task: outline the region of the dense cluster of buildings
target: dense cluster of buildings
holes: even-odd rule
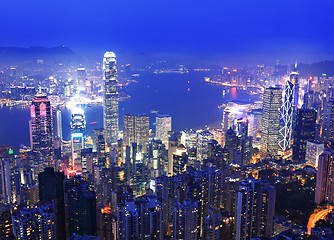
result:
[[[301,85],[296,65],[282,86],[264,87],[263,102],[236,112],[232,103],[223,110],[222,129],[185,130],[178,132],[172,130],[172,117],[168,115],[157,115],[155,121],[155,131],[151,131],[149,115],[124,114],[123,119],[123,130],[119,130],[119,97],[116,55],[108,51],[103,58],[103,109],[104,129],[93,129],[93,136],[87,136],[85,114],[80,107],[73,107],[71,118],[71,141],[62,140],[62,123],[60,110],[53,106],[47,95],[40,89],[32,100],[30,110],[31,118],[30,125],[31,147],[20,150],[20,155],[14,155],[11,147],[0,147],[1,173],[1,187],[0,238],[13,237],[20,239],[181,239],[239,240],[269,239],[293,226],[277,228],[275,220],[276,191],[275,182],[259,178],[259,171],[270,168],[281,169],[302,168],[307,165],[316,171],[315,203],[334,204],[334,153],[330,148],[334,143],[334,121],[333,78],[320,78],[316,84],[309,80],[306,85]],[[91,93],[91,84],[86,78],[84,69],[80,67],[77,71],[77,92]],[[312,233],[324,236],[330,233],[318,230],[314,228]],[[277,181],[286,181],[281,175]],[[223,75],[229,70],[224,68]],[[238,79],[236,74],[232,82]]]

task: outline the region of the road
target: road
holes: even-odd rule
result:
[[[317,221],[325,219],[326,216],[331,212],[334,207],[332,206],[330,206],[324,210],[320,211],[316,213],[314,213],[310,216],[307,227],[308,229],[308,233],[310,236],[311,232],[311,228],[316,226],[315,225],[315,224]]]

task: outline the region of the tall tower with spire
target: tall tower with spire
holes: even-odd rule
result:
[[[287,80],[284,88],[282,101],[280,125],[281,125],[280,132],[280,136],[279,145],[282,151],[285,152],[291,148],[292,133],[293,129],[293,125],[295,121],[296,115],[296,110],[298,105],[299,89],[299,74],[297,68],[297,62],[294,69],[290,74],[289,80]]]
[[[103,108],[104,126],[106,138],[106,143],[109,147],[117,144],[119,127],[119,109],[118,88],[118,84],[116,62],[116,55],[112,52],[106,52],[104,56],[103,63],[103,71],[104,91]]]
[[[53,129],[52,114],[52,109],[50,101],[44,93],[39,90],[32,102],[30,109],[31,118],[30,123],[30,135],[31,147],[35,157],[35,161],[34,165],[37,166],[36,173],[43,171],[44,167],[46,167],[52,163],[53,157],[52,134]]]

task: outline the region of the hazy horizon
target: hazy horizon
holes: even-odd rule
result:
[[[129,59],[162,58],[178,59],[182,61],[230,63],[240,64],[257,63],[275,63],[277,59],[286,64],[297,61],[307,63],[325,60],[334,60],[334,28],[331,17],[334,2],[328,0],[315,2],[310,0],[301,1],[275,0],[271,1],[259,0],[246,2],[242,1],[222,1],[214,0],[207,3],[196,1],[189,2],[172,0],[167,2],[154,1],[150,0],[144,1],[127,0],[123,1],[112,1],[102,0],[97,2],[73,0],[69,1],[57,0],[46,1],[38,0],[21,2],[17,0],[0,2],[0,7],[5,10],[0,16],[3,36],[0,40],[0,46],[30,47],[35,46],[51,47],[64,45],[72,49],[79,54],[89,57],[102,56],[105,51],[110,50]]]

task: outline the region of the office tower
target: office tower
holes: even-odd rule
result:
[[[197,146],[197,135],[196,131],[192,130],[183,130],[181,134],[181,144],[183,144],[187,149],[196,148]]]
[[[325,142],[329,141],[329,140],[333,139],[334,135],[334,99],[329,99],[331,100],[324,101],[324,107],[322,123],[322,137]]]
[[[226,159],[229,164],[235,160],[235,153],[237,149],[238,145],[238,139],[235,132],[231,127],[226,133],[225,136],[225,145],[224,147],[227,154]]]
[[[182,204],[178,202],[176,202],[174,206],[173,221],[173,239],[181,239],[194,240],[198,239],[199,226],[198,225],[198,211],[199,211],[197,202],[192,200],[185,200]]]
[[[77,71],[77,84],[78,92],[83,91],[87,90],[86,89],[85,87],[87,78],[86,71],[86,69],[84,68],[78,68]]]
[[[167,115],[158,115],[156,118],[156,134],[155,138],[161,140],[163,144],[165,144],[167,147],[169,137],[169,133],[172,129],[172,120],[171,116]]]
[[[292,137],[293,125],[295,118],[295,113],[298,101],[298,72],[296,68],[290,75],[290,79],[286,81],[283,93],[281,111],[281,116],[280,123],[281,121],[280,136],[279,145],[282,151],[285,152],[290,149]]]
[[[239,146],[238,147],[240,151],[241,157],[241,162],[238,164],[245,165],[249,164],[252,158],[252,137],[250,137],[248,136],[249,128],[248,129],[249,123],[247,119],[245,119],[242,118],[237,120],[237,126],[236,126],[238,141]]]
[[[124,141],[123,141],[125,146],[130,145],[135,142],[139,147],[139,144],[142,148],[143,152],[146,152],[146,146],[149,141],[149,117],[146,115],[133,115],[125,114],[123,118],[123,135]]]
[[[315,202],[316,204],[320,204],[324,201],[329,204],[333,204],[334,202],[334,183],[333,185],[334,177],[334,159],[332,150],[328,149],[325,148],[323,153],[319,156],[318,167],[317,175],[316,179]]]
[[[244,138],[248,136],[248,129],[249,123],[248,125],[248,120],[243,118],[239,118],[238,120],[237,118],[236,125],[236,133],[239,138]]]
[[[203,220],[203,229],[204,227],[203,235],[203,239],[218,240],[222,239],[222,218],[221,214],[218,213],[217,210],[211,207],[209,207],[208,210],[208,214]]]
[[[119,124],[119,113],[118,106],[119,108],[118,89],[117,71],[116,64],[116,55],[112,52],[106,52],[104,56],[103,63],[103,70],[104,92],[103,106],[104,118],[104,126],[106,137],[106,145],[109,147],[117,143],[118,138]]]
[[[144,153],[145,151],[146,153],[146,146],[149,141],[149,117],[146,115],[139,115],[135,117],[135,138],[137,145],[141,145]]]
[[[182,144],[177,147],[176,151],[173,155],[173,174],[175,175],[184,173],[186,170],[186,165],[188,161],[187,151],[185,147]]]
[[[173,174],[173,154],[176,152],[178,144],[178,140],[176,136],[174,135],[173,135],[169,138],[168,145],[168,174]]]
[[[238,111],[238,110],[232,107],[227,106],[224,110],[223,113],[222,128],[224,132],[227,132],[233,125],[233,123],[235,119],[235,115]]]
[[[55,212],[55,207],[53,203],[49,203],[37,207],[25,208],[14,213],[12,217],[13,228],[13,232],[16,239],[21,240],[25,240],[46,239],[57,240],[56,235]]]
[[[96,203],[95,192],[89,188],[89,184],[82,179],[78,177],[74,177],[65,181],[65,195],[66,203],[65,201],[67,217],[68,223],[67,221],[70,236],[74,234],[79,235],[96,235]]]
[[[123,117],[123,142],[125,146],[131,146],[132,143],[136,142],[135,137],[136,137],[135,130],[135,115],[125,114]]]
[[[241,138],[240,142],[241,146],[240,145],[241,161],[241,165],[246,165],[250,164],[251,160],[252,160],[253,148],[252,142],[253,138],[249,136],[246,137],[242,138]]]
[[[249,240],[258,237],[264,237],[268,238],[272,236],[273,228],[273,220],[275,208],[275,200],[276,190],[271,186],[267,183],[260,180],[256,180],[252,178],[248,178],[241,182],[239,186],[238,197],[237,201],[236,222],[236,240]]]
[[[294,84],[295,88],[294,90],[293,103],[295,110],[298,107],[300,107],[299,102],[299,75],[297,67],[297,62],[294,67],[293,71],[291,71],[290,76],[290,82]]]
[[[282,90],[279,88],[271,88],[273,87],[264,89],[263,102],[263,112],[262,116],[261,137],[261,143],[260,152],[261,158],[276,158],[278,151],[279,130],[280,116],[280,111],[282,94]]]
[[[62,124],[61,111],[57,109],[52,109],[53,113],[52,112],[53,124],[53,137],[56,138],[60,138],[62,141]]]
[[[249,136],[252,136],[253,138],[257,138],[258,134],[259,136],[261,131],[262,113],[262,109],[252,109],[251,113],[248,115],[249,127]]]
[[[33,100],[30,108],[31,118],[30,125],[31,147],[35,157],[35,165],[37,168],[35,172],[38,173],[42,171],[46,166],[53,163],[52,134],[53,130],[52,123],[52,109],[50,101],[44,93],[38,92]]]
[[[86,123],[85,119],[84,112],[81,108],[76,108],[72,110],[71,123],[71,138],[72,158],[72,167],[74,167],[81,170],[81,162],[80,155],[81,151],[84,147],[85,139]]]
[[[200,161],[202,164],[204,159],[205,160],[208,159],[209,155],[209,143],[212,139],[213,141],[213,134],[212,134],[208,131],[203,131],[198,134],[197,151],[197,161]]]
[[[319,92],[309,91],[304,94],[304,99],[303,108],[308,109],[313,109],[318,110],[320,101],[320,96]]]
[[[105,133],[104,129],[93,129],[93,152],[97,152],[98,164],[104,168],[107,167],[107,159],[106,146],[105,137]]]
[[[224,133],[222,129],[214,129],[209,131],[213,134],[214,137],[215,138],[213,139],[217,141],[219,145],[224,146],[224,137],[225,131]]]
[[[305,159],[306,163],[316,168],[318,167],[318,163],[319,157],[324,151],[324,143],[322,143],[314,141],[307,141],[306,148],[306,154]]]
[[[55,201],[56,205],[56,225],[57,239],[61,240],[62,239],[66,239],[65,216],[64,190],[64,179],[65,177],[63,172],[55,172],[53,168],[45,168],[43,172],[39,173],[38,177],[39,187],[39,199],[41,203],[45,203]]]
[[[94,154],[92,150],[92,148],[84,148],[86,149],[81,149],[81,159],[82,173],[85,177],[92,176],[93,176],[93,170],[94,158]]]
[[[305,159],[306,149],[306,145],[308,141],[312,141],[315,137],[316,123],[317,112],[315,110],[309,109],[299,109],[297,110],[296,119],[296,123],[294,129],[293,140],[294,138],[293,145],[293,152],[292,159],[295,160],[300,161],[304,161]]]
[[[8,239],[13,238],[12,218],[11,212],[9,206],[2,206],[0,210],[0,239]]]
[[[2,155],[0,155],[1,167],[1,175],[2,193],[2,197],[1,201],[5,203],[12,203],[12,196],[13,198],[12,190],[11,171],[10,165],[11,165],[9,160],[7,159]]]

